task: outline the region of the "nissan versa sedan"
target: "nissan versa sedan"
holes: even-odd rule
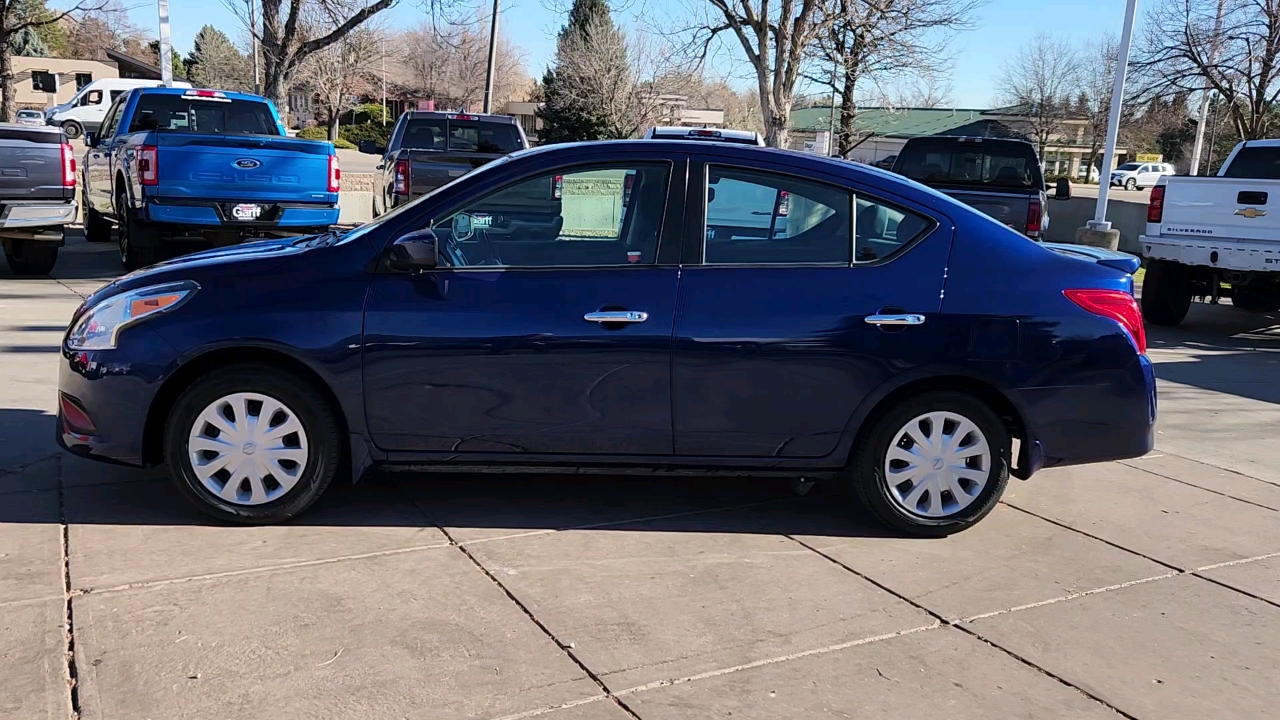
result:
[[[133,465],[166,464],[177,487],[202,511],[226,521],[271,524],[303,513],[335,479],[357,480],[372,467],[436,466],[483,471],[564,467],[623,472],[663,470],[832,480],[898,533],[935,537],[965,529],[992,511],[1011,475],[1026,479],[1041,468],[1136,457],[1151,450],[1157,398],[1143,324],[1131,291],[1136,259],[1105,251],[1040,245],[931,189],[872,167],[744,145],[648,140],[552,146],[511,154],[351,232],[252,243],[191,255],[126,275],[95,293],[74,313],[61,352],[58,442],[77,455]]]

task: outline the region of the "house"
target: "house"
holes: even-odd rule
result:
[[[11,60],[14,72],[14,87],[16,91],[16,104],[19,109],[44,109],[70,100],[82,88],[97,79],[120,77],[116,63],[111,61],[87,60],[41,57],[13,56]]]
[[[858,107],[855,123],[856,131],[862,140],[850,155],[851,159],[871,164],[897,154],[908,138],[934,135],[1029,138],[1028,119],[1017,107],[990,109],[964,108],[908,108]],[[1052,138],[1041,158],[1046,176],[1064,175],[1084,180],[1090,148],[1086,139],[1087,118],[1069,117],[1061,120],[1062,131]],[[833,125],[833,107],[802,108],[791,113],[789,148],[797,150],[823,145],[819,133],[829,132]],[[1128,152],[1126,148],[1117,148],[1116,163],[1124,162]],[[838,123],[838,107],[834,114]]]

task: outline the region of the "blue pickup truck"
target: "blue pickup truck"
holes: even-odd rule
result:
[[[340,172],[332,143],[287,137],[274,106],[266,98],[242,93],[182,88],[139,88],[118,97],[106,114],[99,133],[86,133],[87,151],[83,167],[86,238],[92,242],[109,242],[116,227],[122,265],[132,270],[155,262],[160,246],[192,240],[228,246],[253,237],[320,232],[337,222]]]

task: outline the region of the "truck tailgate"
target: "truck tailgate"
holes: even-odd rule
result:
[[[949,189],[941,186],[938,190],[967,205],[1020,232],[1026,232],[1029,205],[1032,196],[1014,191],[1008,193]]]
[[[159,184],[151,190],[157,197],[190,198],[204,200],[336,203],[336,193],[327,192],[330,145],[324,142],[260,135],[216,135],[177,133],[155,133],[153,137],[158,150]]]
[[[461,152],[421,150],[402,150],[411,163],[412,195],[417,196],[434,190],[469,172],[504,155],[499,153]]]
[[[1148,235],[1186,235],[1204,239],[1219,238],[1272,242],[1280,241],[1280,184],[1275,181],[1218,177],[1177,177],[1169,179],[1165,185],[1162,220],[1157,234],[1148,227]]]
[[[62,180],[62,140],[60,132],[53,128],[6,126],[0,128],[0,201],[11,200],[66,200],[74,195],[75,187],[64,187]]]

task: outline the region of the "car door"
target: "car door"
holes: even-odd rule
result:
[[[938,345],[941,323],[936,323],[953,229],[945,218],[862,187],[852,187],[805,169],[721,163],[713,159],[694,163],[690,173],[689,216],[675,332],[673,374],[675,450],[679,456],[820,457],[832,453],[861,401],[890,377],[928,359]]]
[[[379,272],[373,281],[365,313],[364,390],[367,423],[374,442],[387,451],[409,452],[671,455],[670,349],[678,279],[680,222],[667,222],[667,217],[682,217],[686,158],[620,160],[534,171],[494,191],[429,210],[439,242],[440,267],[420,273]],[[671,262],[658,262],[660,248],[666,248]]]
[[[1155,184],[1158,178],[1157,166],[1150,164],[1144,164],[1139,169],[1137,176],[1137,184],[1142,187],[1146,188]]]
[[[110,212],[111,204],[111,186],[112,182],[110,162],[111,149],[115,132],[124,101],[116,100],[108,111],[100,127],[96,132],[96,146],[88,149],[85,155],[85,186],[86,200],[92,207],[100,212]]]

